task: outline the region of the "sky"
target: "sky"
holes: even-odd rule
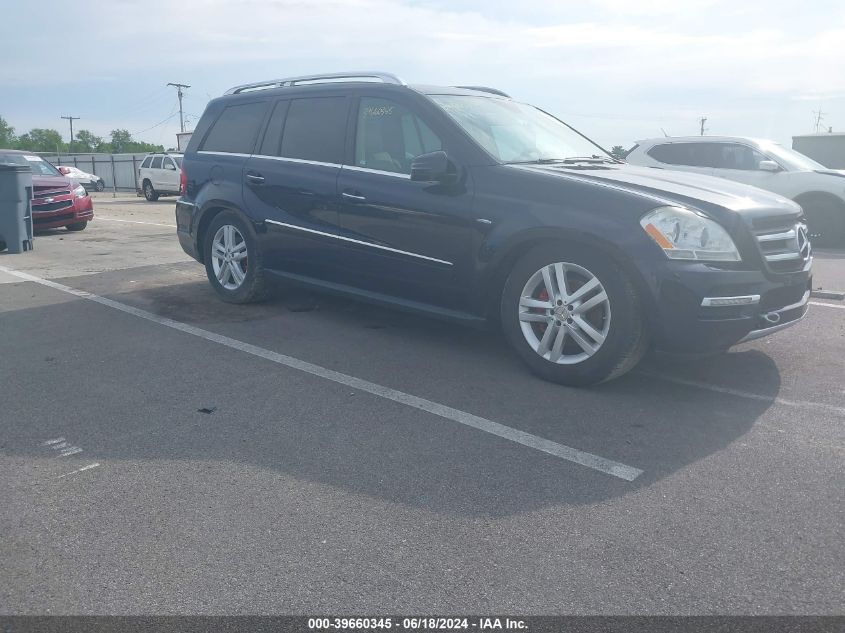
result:
[[[814,111],[823,111],[822,127],[845,133],[845,3],[840,0],[395,0],[74,0],[1,0],[5,15],[0,27],[0,114],[20,134],[34,127],[56,128],[68,139],[67,114],[82,118],[73,125],[106,137],[113,128],[127,128],[136,139],[174,147],[179,125],[176,92],[167,82],[187,83],[184,102],[188,130],[202,113],[206,103],[234,85],[262,79],[345,70],[383,70],[397,74],[410,84],[491,85],[553,113],[607,148],[657,136],[699,134],[699,118],[705,115],[708,134],[755,136],[791,145],[792,135],[814,132]]]

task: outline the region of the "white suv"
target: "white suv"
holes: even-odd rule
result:
[[[667,137],[639,141],[625,158],[628,162],[637,165],[684,171],[721,177],[755,186],[787,197],[801,205],[807,218],[811,237],[817,245],[845,245],[845,171],[829,169],[807,157],[772,141],[739,137],[694,136],[690,137]]]
[[[182,158],[182,154],[164,153],[154,153],[146,156],[139,167],[138,182],[138,193],[143,196],[149,201],[155,201],[162,195],[180,195],[180,177]]]

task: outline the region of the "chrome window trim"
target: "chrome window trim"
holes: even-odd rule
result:
[[[402,178],[403,179],[410,180],[410,174],[408,174],[397,172],[393,172],[352,165],[342,165],[341,168],[345,170],[355,171]]]
[[[251,156],[251,154],[240,153],[217,151],[204,150],[200,150],[196,153],[200,154],[213,155],[226,156],[245,157],[247,158]]]
[[[386,251],[409,256],[450,266],[454,263],[435,258],[410,252],[379,245],[338,235],[273,220],[265,219],[266,223],[331,238],[374,248]]]

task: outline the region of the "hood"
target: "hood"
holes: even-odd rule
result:
[[[797,204],[781,196],[758,188],[716,177],[663,169],[635,166],[626,163],[616,164],[600,164],[546,165],[524,164],[511,166],[566,178],[589,182],[652,198],[658,203],[688,206],[721,215],[724,211],[734,212],[750,223],[756,218],[783,215],[799,216],[800,208]]]
[[[815,172],[821,174],[841,177],[845,177],[845,170],[826,169],[824,170],[815,170]]]
[[[32,179],[33,187],[49,187],[57,189],[61,189],[65,188],[70,189],[76,188],[70,179],[62,176],[53,176],[33,175]]]

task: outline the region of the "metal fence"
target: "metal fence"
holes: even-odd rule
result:
[[[59,155],[41,155],[55,165],[73,166],[85,172],[96,175],[104,181],[106,189],[115,192],[137,191],[138,187],[138,169],[146,154],[120,154],[89,153],[85,154]]]

